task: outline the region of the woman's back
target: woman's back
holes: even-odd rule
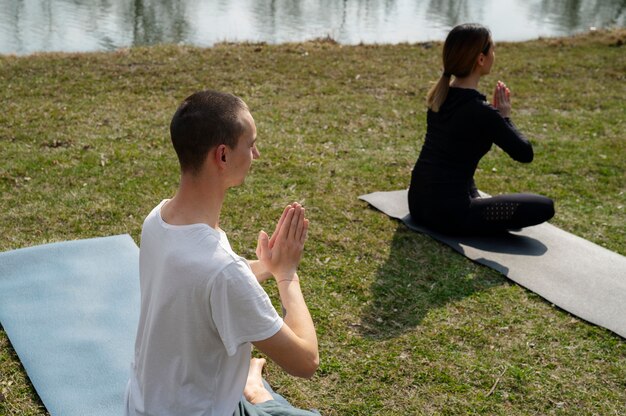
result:
[[[427,195],[434,194],[452,196],[466,193],[480,158],[489,151],[492,143],[486,136],[484,122],[481,122],[481,113],[485,111],[483,103],[485,97],[475,90],[456,88],[451,88],[447,98],[439,112],[428,111],[425,141],[413,171],[412,187]]]
[[[428,111],[427,118],[427,129],[425,141],[413,171],[411,187],[425,196],[468,197],[468,192],[473,182],[473,177],[479,161],[490,149],[494,142],[514,159],[523,162],[532,162],[533,152],[531,144],[515,127],[510,120],[504,118],[490,105],[486,102],[486,97],[474,89],[450,88],[447,98],[438,112]]]

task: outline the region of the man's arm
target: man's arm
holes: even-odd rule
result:
[[[296,270],[301,258],[308,227],[308,220],[305,219],[304,210],[299,204],[294,203],[286,208],[277,226],[277,230],[270,240],[265,232],[261,232],[257,249],[260,265],[276,278],[282,305],[286,311],[284,318],[284,324],[278,332],[270,338],[253,342],[256,347],[268,356],[290,374],[295,376],[309,378],[314,374],[319,365],[319,356],[317,338],[313,322],[301,292],[299,280]]]
[[[268,356],[287,372],[294,376],[308,378],[313,376],[319,365],[319,358],[317,338],[313,322],[301,292],[300,285],[295,274],[295,279],[279,283],[279,290],[282,303],[287,312],[284,318],[284,324],[276,334],[265,340],[253,342],[257,348]]]

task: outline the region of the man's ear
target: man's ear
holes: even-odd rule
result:
[[[226,163],[227,155],[227,151],[225,143],[220,145],[216,147],[214,157],[217,165],[220,166]]]

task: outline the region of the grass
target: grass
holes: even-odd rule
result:
[[[44,54],[25,57],[0,56],[0,87],[4,109],[0,114],[0,181],[2,214],[0,247],[1,251],[57,241],[129,233],[138,243],[142,219],[158,201],[173,194],[178,180],[177,163],[168,138],[168,123],[178,103],[193,91],[206,88],[230,91],[245,98],[258,124],[260,156],[244,186],[229,193],[222,223],[238,253],[253,258],[257,232],[271,228],[283,205],[296,199],[305,203],[312,225],[301,270],[304,290],[319,332],[322,364],[311,381],[293,380],[271,363],[266,378],[298,406],[318,408],[324,415],[473,414],[624,415],[626,406],[626,345],[621,337],[573,317],[489,269],[476,264],[427,237],[412,232],[356,199],[362,193],[406,187],[425,132],[424,94],[440,72],[440,44],[345,46],[323,41],[289,45],[221,44],[209,49],[180,46],[162,46],[89,54]],[[536,158],[531,165],[517,164],[496,148],[483,159],[475,181],[489,194],[520,191],[542,193],[556,199],[557,214],[552,224],[625,255],[626,89],[626,31],[618,30],[568,38],[498,44],[494,71],[480,86],[487,95],[498,78],[506,81],[513,91],[513,120],[534,143]],[[0,415],[46,415],[43,408],[4,332],[0,329]],[[277,291],[271,282],[266,289],[273,295]]]

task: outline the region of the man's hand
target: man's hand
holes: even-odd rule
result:
[[[257,256],[263,267],[273,275],[278,282],[289,280],[297,279],[296,271],[302,256],[302,252],[307,235],[309,221],[305,217],[304,208],[298,203],[293,203],[285,208],[276,226],[276,228],[271,238],[263,230],[259,234],[258,243],[256,251]]]

